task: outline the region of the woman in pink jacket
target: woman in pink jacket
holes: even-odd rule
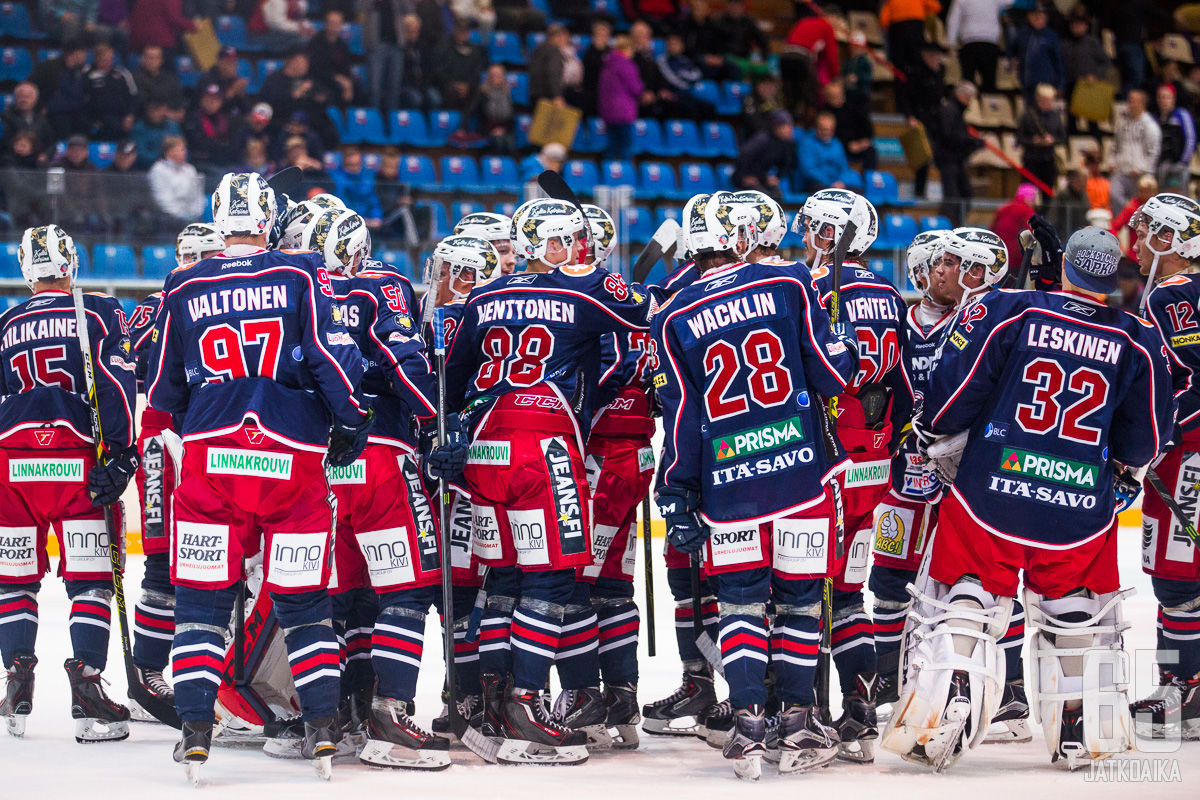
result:
[[[606,126],[608,146],[607,155],[609,159],[628,159],[632,155],[633,135],[633,125],[637,118],[639,99],[644,90],[637,68],[632,59],[633,47],[629,37],[623,35],[616,37],[614,45],[607,55],[599,77],[598,90],[598,111]]]

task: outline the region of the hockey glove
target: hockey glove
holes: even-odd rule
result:
[[[361,454],[367,443],[369,435],[375,424],[375,415],[373,409],[369,409],[365,418],[356,425],[348,425],[336,420],[331,429],[328,456],[327,460],[330,465],[336,467],[346,467],[352,464]]]
[[[461,429],[460,417],[456,414],[447,414],[445,422],[445,441],[438,442],[436,422],[429,423],[423,428],[420,442],[427,448],[422,452],[424,469],[428,479],[434,481],[441,479],[449,481],[457,480],[461,475],[466,462],[468,446],[465,436]]]
[[[1031,270],[1034,288],[1045,291],[1054,290],[1061,286],[1061,279],[1063,248],[1058,232],[1050,222],[1040,215],[1034,214],[1027,223],[1042,251],[1044,261]]]
[[[101,507],[113,504],[119,500],[127,485],[136,472],[141,461],[136,444],[114,454],[104,456],[102,461],[91,469],[88,476],[88,488],[94,506]]]
[[[1142,471],[1136,471],[1125,465],[1114,463],[1114,489],[1115,511],[1119,513],[1132,507],[1138,498],[1143,487],[1137,473]]]
[[[831,326],[832,333],[847,349],[855,361],[854,371],[857,372],[859,358],[858,341],[855,329],[850,323],[844,322],[839,322]]]
[[[667,537],[672,546],[686,554],[700,553],[710,534],[710,530],[697,513],[700,497],[695,491],[668,488],[659,490],[656,496],[658,508],[666,523]]]

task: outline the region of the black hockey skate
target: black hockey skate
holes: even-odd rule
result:
[[[1092,759],[1085,745],[1083,712],[1081,708],[1063,708],[1058,744],[1051,758],[1052,764],[1064,759],[1069,770],[1074,771]]]
[[[779,774],[799,773],[826,766],[839,755],[839,738],[837,730],[820,722],[815,706],[792,705],[781,712],[779,730]]]
[[[1200,740],[1200,678],[1184,680],[1162,669],[1160,685],[1149,697],[1131,704],[1130,709],[1133,718],[1136,735],[1142,738],[1163,738],[1169,734],[1180,734],[1183,740]]]
[[[733,761],[734,772],[737,778],[757,781],[762,775],[762,763],[766,753],[766,725],[764,707],[756,705],[746,708],[741,708],[734,711],[734,728],[732,734],[724,746],[722,752],[725,758]]]
[[[890,718],[893,705],[899,701],[899,651],[885,653],[878,658],[876,678],[874,703],[878,722],[883,722]]]
[[[7,672],[4,701],[0,704],[0,716],[5,718],[9,735],[21,738],[25,732],[27,716],[31,713],[34,684],[34,669],[37,663],[37,657],[31,654],[22,654],[14,657],[12,666]]]
[[[643,721],[642,730],[651,734],[692,736],[700,733],[700,718],[702,713],[717,702],[711,669],[706,666],[699,671],[685,670],[680,687],[666,698],[643,706],[642,711]]]
[[[1005,683],[999,708],[993,717],[983,743],[1024,743],[1032,740],[1032,733],[1028,723],[1030,712],[1024,688],[1024,681],[1019,679]]]
[[[266,722],[263,728],[264,743],[263,752],[270,757],[285,759],[300,759],[304,732],[304,723],[300,716],[284,718],[277,718]]]
[[[879,732],[873,695],[878,678],[874,675],[856,675],[855,680],[855,690],[844,694],[842,701],[843,713],[834,724],[839,740],[837,758],[858,763],[873,763],[875,755],[875,744],[879,737]]]
[[[352,745],[356,750],[365,744],[367,736],[367,727],[375,690],[371,685],[343,694],[339,706],[339,722],[343,738],[339,750],[343,750]]]
[[[189,780],[195,785],[199,785],[200,767],[208,760],[213,736],[213,723],[209,721],[183,721],[181,740],[174,747],[173,760],[183,765]]]
[[[128,708],[112,701],[104,692],[100,672],[85,665],[81,659],[68,659],[64,664],[70,684],[72,697],[71,714],[76,721],[75,736],[77,742],[86,743],[105,741],[119,741],[128,738],[130,713]]]
[[[969,677],[964,671],[954,671],[948,690],[948,697],[937,729],[924,743],[914,745],[912,750],[902,756],[905,760],[930,766],[934,772],[942,772],[956,762],[963,752],[964,744],[971,737],[970,724],[972,708]]]
[[[642,720],[637,703],[636,692],[637,688],[635,684],[622,684],[618,685],[606,684],[604,698],[607,713],[606,724],[612,737],[612,749],[625,750],[636,749],[640,743],[638,727]]]
[[[319,777],[324,780],[331,780],[333,756],[338,754],[338,743],[342,738],[340,729],[336,716],[328,716],[304,721],[304,737],[301,749],[302,758],[312,761]]]
[[[497,762],[504,764],[529,764],[570,765],[584,763],[588,758],[585,733],[565,726],[558,720],[548,713],[538,691],[513,688],[504,704],[504,738],[497,753]]]
[[[441,770],[450,766],[449,739],[423,731],[408,714],[406,705],[402,701],[385,697],[376,697],[371,706],[366,741],[358,759],[367,766],[400,769],[427,770]]]
[[[507,693],[507,682],[504,676],[498,673],[490,672],[481,673],[482,695],[481,722],[478,729],[484,736],[498,741],[504,737],[503,706]]]
[[[584,732],[587,738],[586,744],[588,748],[603,749],[610,749],[612,745],[612,737],[608,730],[607,721],[608,711],[600,687],[586,687],[578,690],[565,690],[559,695],[552,714],[568,728]]]
[[[728,699],[710,705],[701,715],[697,734],[707,745],[716,749],[722,749],[732,734],[735,717],[734,711]]]
[[[484,706],[482,695],[477,694],[462,695],[457,698],[459,713],[467,722],[468,726],[477,730],[481,728],[484,716],[483,711]],[[448,706],[444,701],[442,713],[432,721],[431,728],[434,733],[446,736],[454,736],[450,722]]]
[[[162,669],[146,669],[139,667],[136,670],[139,681],[145,690],[169,707],[173,707],[175,701],[173,689],[163,676]],[[135,701],[130,691],[128,695],[128,705],[133,721],[156,723],[161,722]]]

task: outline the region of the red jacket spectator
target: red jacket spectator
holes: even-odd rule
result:
[[[801,47],[813,55],[817,65],[817,75],[819,84],[823,86],[840,74],[840,68],[838,44],[832,24],[823,16],[809,16],[799,20],[790,32],[787,40],[788,44]]]
[[[1028,221],[1036,212],[1032,205],[1037,196],[1037,190],[1032,184],[1024,183],[1018,187],[1014,199],[999,208],[990,228],[1003,240],[1008,250],[1010,264],[1020,264],[1022,250],[1019,239],[1019,233],[1028,227]]]
[[[136,0],[130,19],[130,43],[132,51],[139,52],[148,46],[157,46],[169,50],[175,50],[178,46],[178,38],[181,33],[194,32],[195,24],[182,12],[182,0]]]

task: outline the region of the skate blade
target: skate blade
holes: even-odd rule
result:
[[[933,772],[940,774],[954,764],[961,756],[965,749],[965,744],[962,740],[969,718],[969,714],[958,720],[949,720],[946,725],[936,733],[925,746],[929,765]]]
[[[75,738],[78,743],[91,743],[107,741],[119,741],[129,738],[128,721],[103,721],[96,718],[81,718],[75,720]]]
[[[194,787],[199,788],[201,784],[201,767],[204,762],[196,761],[185,761],[183,765],[186,775],[189,781]]]
[[[864,739],[856,739],[839,743],[836,755],[839,759],[855,763],[873,763],[875,756],[875,737]]]
[[[698,717],[692,716],[685,716],[669,720],[665,720],[650,718],[645,718],[642,723],[642,730],[648,734],[674,736],[693,736],[700,735],[701,728]]]
[[[609,732],[607,726],[603,724],[587,726],[577,729],[583,731],[587,737],[586,747],[590,750],[607,750],[612,748],[613,744],[613,737]]]
[[[633,723],[613,726],[609,729],[612,740],[612,749],[617,750],[633,750],[638,748],[640,744],[640,737],[638,731],[638,727],[637,722]]]
[[[771,747],[767,747],[764,753],[764,759],[766,762],[778,765],[781,758],[781,751],[776,745]]]
[[[759,753],[754,755],[733,759],[733,769],[736,777],[743,780],[757,781],[761,778],[762,770],[763,754]]]
[[[156,718],[142,707],[135,699],[129,698],[126,705],[130,712],[131,717],[131,721],[147,723],[162,724],[161,721]]]
[[[543,765],[571,765],[582,764],[588,760],[589,755],[586,746],[573,746],[551,747],[524,740],[504,739],[496,754],[497,763],[508,765],[538,764]]]
[[[707,729],[704,735],[701,737],[708,746],[722,751],[732,734],[732,730],[719,730]]]
[[[303,760],[302,750],[302,739],[277,739],[267,738],[263,744],[263,754],[273,758],[295,760]]]
[[[982,743],[987,744],[1024,743],[1031,741],[1033,737],[1027,719],[1015,719],[992,723]]]
[[[318,776],[321,780],[330,781],[332,776],[332,755],[324,755],[313,759],[312,762]]]
[[[1175,723],[1168,724],[1140,722],[1135,717],[1134,724],[1134,731],[1136,738],[1141,739],[1158,740],[1166,738],[1179,738],[1186,741],[1193,741],[1200,740],[1200,719],[1183,721],[1182,725]]]
[[[890,719],[894,710],[894,703],[887,703],[876,707],[877,724],[882,725]]]
[[[28,715],[22,714],[16,714],[5,718],[8,735],[18,738],[23,738],[25,734]]]
[[[444,770],[450,766],[451,760],[448,751],[415,750],[383,741],[368,740],[358,757],[360,762],[370,767],[432,771]]]

